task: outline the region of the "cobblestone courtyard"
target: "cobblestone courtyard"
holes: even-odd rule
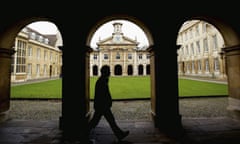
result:
[[[54,120],[58,119],[61,115],[61,101],[57,100],[41,101],[42,100],[35,101],[37,100],[12,100],[10,104],[9,117],[11,119],[37,120]],[[208,98],[184,98],[179,100],[179,111],[182,116],[186,118],[191,117],[222,117],[227,115],[227,109],[226,111],[227,103],[227,97],[216,97],[214,98],[210,97]],[[133,101],[114,101],[113,104],[112,110],[117,120],[151,120],[151,116],[150,113],[151,109],[151,105],[150,100],[137,100]],[[92,101],[90,104],[90,109],[92,112]]]
[[[124,101],[114,101],[112,109],[117,120],[123,129],[130,129],[131,131],[130,135],[124,140],[124,144],[161,144],[165,143],[172,144],[198,144],[202,143],[207,144],[219,143],[224,144],[239,144],[240,126],[239,121],[234,120],[227,117],[227,97],[220,97],[208,98],[186,98],[179,100],[179,111],[182,116],[182,120],[185,133],[181,139],[176,139],[169,137],[160,131],[154,128],[150,119],[151,119],[150,111],[151,105],[150,100]],[[61,139],[61,132],[58,128],[58,122],[61,115],[61,101],[43,101],[11,100],[11,107],[9,111],[9,121],[2,125],[0,129],[0,143],[8,143],[37,144],[41,143],[52,144],[70,144],[68,141],[64,142]],[[112,144],[115,142],[115,138],[111,130],[107,125],[106,121],[103,119],[94,131],[90,136],[96,144]],[[90,107],[92,112],[92,101]],[[74,144],[78,143],[77,141],[73,141]]]

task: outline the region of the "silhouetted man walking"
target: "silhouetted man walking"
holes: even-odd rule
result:
[[[112,99],[109,88],[108,83],[110,74],[110,70],[109,66],[105,65],[106,66],[102,66],[101,71],[101,75],[97,81],[95,87],[94,106],[94,114],[89,124],[90,130],[93,128],[97,127],[96,126],[99,122],[102,116],[104,116],[110,125],[115,135],[118,139],[120,141],[124,138],[129,135],[129,131],[124,131],[120,129],[116,123],[115,119],[111,110],[112,104]]]

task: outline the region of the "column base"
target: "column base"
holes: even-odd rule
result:
[[[181,115],[176,115],[178,116],[173,115],[163,116],[162,117],[158,116],[154,113],[152,111],[152,116],[154,124],[154,126],[160,130],[161,131],[172,137],[177,138],[181,138],[183,135],[184,130],[183,130],[181,118]]]
[[[4,112],[0,113],[0,123],[7,121],[9,118],[8,112]]]
[[[240,120],[240,100],[235,98],[229,97],[228,100],[228,106],[227,108],[229,116],[234,119],[239,120]]]
[[[89,141],[89,135],[88,124],[89,118],[88,116],[81,118],[83,117],[71,117],[61,116],[59,119],[59,129],[62,130],[62,139],[65,141],[78,141],[83,143]]]

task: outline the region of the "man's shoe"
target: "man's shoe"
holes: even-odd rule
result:
[[[88,143],[89,144],[95,144],[95,140],[94,139],[90,139]]]
[[[125,138],[125,137],[129,135],[130,132],[128,131],[124,131],[119,135],[117,137],[119,141],[120,141]]]

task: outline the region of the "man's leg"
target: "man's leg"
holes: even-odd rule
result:
[[[88,125],[88,131],[89,135],[88,133],[89,136],[91,135],[91,130],[96,127],[100,120],[102,115],[102,113],[95,111],[94,112],[93,116]],[[95,144],[95,142],[94,138],[89,137],[89,138],[89,142],[86,144]]]
[[[129,133],[129,131],[122,131],[118,125],[117,124],[113,115],[112,111],[110,109],[108,110],[104,113],[104,116],[110,125],[115,135],[117,136],[118,140],[120,140],[127,136]]]
[[[100,120],[102,115],[102,113],[95,111],[93,116],[89,123],[89,130],[91,130],[91,129],[96,127]]]

